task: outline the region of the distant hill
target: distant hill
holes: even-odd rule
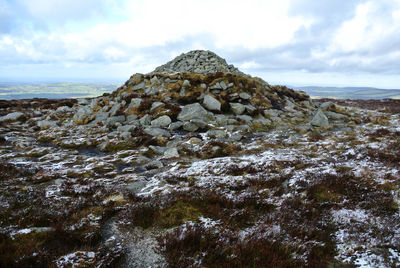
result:
[[[317,98],[326,98],[353,99],[386,99],[384,98],[400,99],[400,89],[383,89],[368,87],[327,87],[309,86],[304,87],[291,87],[297,90],[301,90],[306,92],[311,96]]]
[[[117,84],[101,84],[79,83],[58,83],[36,84],[31,84],[23,83],[19,84],[15,83],[8,83],[0,82],[0,99],[7,100],[15,99],[38,98],[46,98],[53,99],[68,98],[91,97],[95,97],[114,90],[120,85]]]

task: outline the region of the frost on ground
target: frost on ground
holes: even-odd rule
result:
[[[68,115],[58,119],[58,125],[48,128],[37,129],[31,121],[2,123],[0,130],[0,266],[71,267],[207,267],[211,266],[256,267],[334,267],[347,264],[363,267],[395,267],[400,265],[399,165],[400,161],[400,115],[383,112],[352,109],[353,116],[359,119],[345,127],[331,128],[311,128],[306,131],[293,127],[271,129],[255,133],[242,133],[241,141],[227,142],[226,138],[210,137],[203,133],[198,135],[182,132],[167,140],[156,140],[143,135],[142,144],[127,144],[120,136],[93,125],[71,127]],[[166,157],[164,148],[169,140],[180,156]],[[42,109],[43,117],[54,114],[51,109]]]

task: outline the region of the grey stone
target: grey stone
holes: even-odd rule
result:
[[[234,124],[238,124],[238,121],[236,119],[230,118],[227,120],[227,124],[233,125]]]
[[[227,132],[223,130],[209,130],[208,132],[207,130],[207,135],[212,138],[225,138],[227,136]]]
[[[241,120],[247,123],[247,124],[252,123],[250,122],[254,119],[250,116],[246,115],[237,115],[236,117],[240,120]]]
[[[93,113],[93,111],[90,107],[86,106],[81,106],[76,113],[73,118],[76,121],[82,121],[86,119],[88,117]]]
[[[285,104],[285,109],[292,109],[293,110],[295,106],[295,104],[289,100],[287,98]]]
[[[144,93],[151,96],[151,95],[155,95],[156,94],[162,90],[162,88],[158,86],[152,86],[150,87],[146,87],[144,91]]]
[[[242,114],[245,110],[246,108],[243,104],[237,103],[230,103],[230,106],[233,112],[238,115]]]
[[[110,117],[106,119],[106,124],[104,124],[108,127],[113,127],[117,125],[117,123],[121,123],[125,121],[126,119],[127,118],[123,115],[119,116],[116,116]]]
[[[182,87],[187,88],[185,87],[190,87],[191,86],[190,81],[186,80],[184,80],[182,86]]]
[[[248,100],[252,97],[250,95],[244,92],[240,93],[239,96],[240,98],[246,100]]]
[[[62,107],[58,107],[56,111],[56,113],[70,113],[74,111],[74,109],[68,106],[60,106]]]
[[[140,90],[145,88],[145,83],[143,82],[140,83],[134,86],[133,87],[132,89],[136,91],[136,90]]]
[[[206,87],[208,86],[204,83],[201,83],[200,87],[204,89],[208,88]]]
[[[165,115],[162,116],[157,118],[151,121],[151,126],[156,127],[167,127],[172,121],[169,116]]]
[[[226,90],[227,88],[227,86],[225,82],[224,81],[220,81],[219,83],[220,87],[222,90]]]
[[[310,124],[317,127],[327,127],[329,126],[329,122],[328,119],[321,109],[318,109],[318,110],[314,116]]]
[[[220,111],[221,109],[221,104],[218,100],[213,97],[209,95],[206,95],[204,98],[203,102],[203,106],[209,110],[215,110]]]
[[[140,124],[144,126],[150,125],[151,121],[151,116],[147,114],[145,115],[139,119]]]
[[[132,133],[130,132],[121,132],[120,135],[120,137],[124,139],[128,139],[132,138]]]
[[[141,192],[141,190],[145,188],[147,185],[148,183],[149,182],[143,179],[142,179],[130,183],[126,186],[126,190],[127,189],[132,192],[136,194],[137,193]]]
[[[220,126],[224,126],[226,125],[228,120],[226,116],[224,115],[217,115],[215,116],[216,118],[216,123]]]
[[[181,112],[180,112],[178,116],[178,120],[184,121],[188,121],[192,119],[198,119],[207,120],[208,116],[208,112],[198,103],[193,103],[195,104],[190,104],[183,107]]]
[[[157,154],[161,154],[160,155],[164,154],[164,153],[167,149],[166,147],[156,146],[150,145],[149,148],[154,152]]]
[[[150,162],[149,163],[145,165],[145,169],[149,170],[154,169],[159,169],[165,166],[163,164],[161,161],[157,160],[154,161]]]
[[[154,102],[151,104],[150,113],[154,112],[158,107],[164,107],[165,105],[166,104],[158,101],[157,101],[155,102]]]
[[[178,122],[174,122],[169,125],[168,129],[172,131],[178,129],[184,125],[184,123],[180,121],[176,121]]]
[[[233,125],[226,125],[225,128],[227,131],[232,132],[235,128],[237,126]]]
[[[228,141],[232,142],[239,141],[243,138],[243,135],[242,135],[238,133],[235,133],[231,135],[228,139]]]
[[[167,149],[164,153],[163,158],[168,159],[172,158],[176,158],[179,157],[179,154],[177,149],[175,148],[171,148]]]
[[[272,109],[266,109],[268,110],[264,110],[264,115],[270,117],[279,117],[280,112],[278,110]]]
[[[210,90],[218,90],[222,89],[219,82],[217,82],[217,83],[209,87]]]
[[[320,104],[319,108],[323,110],[328,110],[334,107],[334,103],[330,102],[325,102],[321,104]]]
[[[95,117],[95,119],[93,123],[98,123],[96,122],[105,121],[108,117],[109,119],[109,113],[107,112],[99,112],[101,113],[97,113]]]
[[[328,111],[324,112],[325,114],[328,118],[328,119],[335,120],[343,120],[347,118],[347,116],[342,114],[337,113]]]
[[[126,120],[128,123],[137,121],[138,116],[135,114],[130,114],[132,115],[128,115],[126,119]]]
[[[236,128],[239,130],[246,131],[248,131],[250,127],[248,126],[250,125],[240,125]]]
[[[139,107],[142,101],[142,99],[140,98],[132,98],[130,103],[128,107],[128,109],[136,108]]]
[[[165,137],[169,137],[172,135],[169,132],[169,131],[159,128],[155,128],[147,127],[149,128],[145,128],[144,131],[145,133],[154,137],[158,137],[161,136]]]
[[[114,116],[117,112],[117,111],[121,109],[122,105],[119,103],[117,103],[113,105],[110,111],[110,116]]]
[[[272,123],[271,120],[264,118],[258,118],[254,120],[253,119],[253,123],[256,123],[264,125],[270,125]]]
[[[11,121],[16,121],[24,117],[24,114],[20,112],[12,112],[14,113],[10,113],[4,116],[0,117],[0,122]]]
[[[256,109],[253,105],[249,104],[247,105],[245,105],[245,110],[246,108],[247,112],[251,114],[252,113],[256,111]]]
[[[119,126],[117,129],[117,131],[122,132],[131,132],[135,130],[136,128],[136,126],[134,125],[126,125],[122,126]]]
[[[189,122],[185,122],[183,126],[183,129],[190,132],[193,132],[199,129],[199,128],[196,124]]]
[[[57,126],[57,121],[43,120],[42,121],[38,121],[37,123],[38,127],[40,127],[42,129],[46,129],[52,127],[57,127],[58,125]]]
[[[199,119],[194,119],[190,120],[190,123],[192,123],[199,127],[200,128],[205,128],[209,125],[204,121]]]

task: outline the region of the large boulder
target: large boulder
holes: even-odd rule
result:
[[[329,121],[327,117],[323,112],[322,110],[318,109],[318,110],[314,116],[311,122],[309,123],[313,126],[320,127],[328,127],[329,125]]]
[[[208,116],[208,114],[207,110],[202,107],[199,103],[192,103],[194,104],[190,104],[183,107],[181,111],[178,115],[178,120],[183,121],[188,121],[194,119],[201,119],[206,121]]]

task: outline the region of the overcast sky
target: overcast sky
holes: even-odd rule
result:
[[[195,49],[205,49],[213,51],[246,73],[261,77],[272,84],[348,86],[372,86],[386,88],[400,88],[400,0],[225,0],[170,0],[166,1],[102,0],[0,0],[0,81],[64,81],[123,82],[136,72],[146,73],[182,53]]]

